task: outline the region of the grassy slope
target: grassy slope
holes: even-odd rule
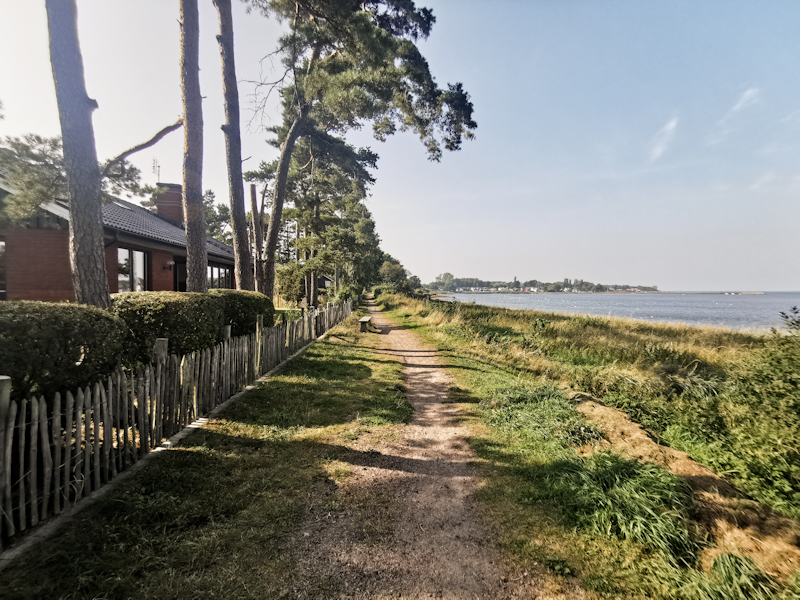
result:
[[[427,324],[439,326],[438,337],[458,346],[460,352],[504,369],[544,376],[562,386],[601,397],[605,403],[625,411],[676,448],[691,453],[695,459],[727,477],[751,496],[795,518],[800,518],[800,453],[794,440],[800,439],[800,340],[775,335],[753,334],[716,328],[649,323],[624,319],[510,310],[470,305],[446,305],[433,311],[413,301],[405,305],[405,312],[423,316]]]
[[[165,453],[96,506],[84,511],[58,535],[0,575],[0,597],[7,598],[269,598],[279,596],[291,584],[292,570],[286,551],[287,540],[308,513],[358,507],[357,490],[348,490],[346,483],[351,468],[347,457],[355,452],[344,446],[356,439],[365,449],[393,436],[399,424],[407,420],[412,412],[402,393],[401,365],[371,351],[377,336],[358,336],[356,323],[351,319],[290,364],[283,372],[251,392],[209,424],[208,428],[190,436],[180,447]],[[378,513],[364,511],[363,535],[380,535],[387,527]]]
[[[471,442],[482,459],[486,484],[480,492],[489,518],[509,558],[529,570],[545,566],[554,572],[578,575],[586,587],[608,597],[629,596],[676,598],[766,598],[793,597],[797,593],[763,577],[749,562],[726,556],[708,577],[687,566],[704,541],[692,539],[686,517],[692,511],[692,498],[686,487],[662,469],[646,467],[607,454],[587,460],[580,459],[572,448],[596,435],[548,381],[603,392],[647,388],[661,394],[666,386],[691,380],[699,372],[719,376],[765,342],[760,337],[717,330],[643,324],[620,321],[517,311],[462,307],[447,314],[396,297],[385,299],[394,319],[415,330],[438,347],[456,382],[452,397],[471,413],[475,434]]]

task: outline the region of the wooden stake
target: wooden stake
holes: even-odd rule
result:
[[[94,441],[92,451],[94,473],[93,471],[94,481],[93,490],[96,491],[102,486],[101,473],[101,452],[100,448],[101,434],[103,430],[100,390],[100,383],[95,383],[93,393],[93,403],[92,418]]]
[[[64,443],[62,439],[62,428],[61,421],[62,417],[61,408],[61,395],[57,391],[54,397],[52,424],[52,442],[55,456],[54,463],[54,476],[53,505],[55,514],[60,514],[62,502],[62,479],[63,475],[62,466],[62,447]]]
[[[84,391],[84,409],[83,413],[84,435],[83,455],[84,455],[83,465],[84,483],[84,493],[87,497],[92,491],[91,480],[91,437],[92,433],[91,429],[92,417],[92,396],[91,389],[87,386]]]
[[[7,424],[10,406],[11,380],[9,376],[0,376],[0,503],[5,496],[6,482],[6,446]],[[2,524],[0,521],[0,549],[2,549]]]
[[[28,400],[21,400],[18,421],[18,448],[19,470],[18,500],[19,504],[18,523],[18,527],[20,531],[26,531],[26,498],[24,481],[26,472],[25,465],[25,425]]]
[[[12,452],[13,446],[13,436],[18,407],[16,401],[11,401],[8,409],[6,425],[5,448],[5,466],[4,470],[5,474],[5,484],[4,488],[5,500],[5,514],[7,529],[7,533],[9,537],[13,536],[16,532],[13,521],[11,483]]]
[[[71,464],[73,452],[74,413],[75,401],[72,393],[68,391],[66,395],[65,417],[66,421],[64,430],[65,434],[64,449],[65,454],[62,472],[63,488],[63,505],[66,509],[70,502],[70,494],[72,477]]]
[[[39,406],[40,440],[44,471],[40,520],[45,521],[48,514],[49,500],[51,492],[51,483],[53,472],[53,463],[49,439],[48,425],[46,410],[46,401],[41,396]]]

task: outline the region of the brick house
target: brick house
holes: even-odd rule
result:
[[[186,239],[183,217],[181,185],[159,184],[163,192],[156,200],[156,212],[123,200],[117,200],[103,206],[105,257],[111,293],[130,291],[186,291]],[[74,301],[69,255],[69,213],[67,202],[56,201],[41,207],[40,212],[23,226],[0,230],[0,300]],[[234,288],[234,249],[208,236],[207,240],[209,288]]]

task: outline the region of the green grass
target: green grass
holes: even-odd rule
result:
[[[701,571],[696,557],[705,545],[714,541],[695,536],[691,518],[695,498],[684,480],[655,465],[628,460],[608,452],[597,452],[583,459],[575,448],[597,440],[601,433],[585,422],[562,390],[570,387],[580,390],[587,381],[610,397],[615,394],[635,417],[667,433],[675,417],[675,407],[652,399],[664,397],[669,386],[684,385],[681,410],[694,403],[694,415],[710,409],[703,426],[719,417],[719,388],[741,360],[763,350],[766,340],[739,333],[634,323],[610,319],[576,318],[523,311],[445,306],[433,311],[430,305],[395,297],[381,297],[390,317],[414,330],[437,347],[454,380],[450,396],[469,413],[474,434],[469,442],[479,455],[484,484],[478,495],[507,560],[529,570],[544,569],[559,575],[579,578],[585,588],[602,597],[682,598],[689,600],[728,598],[780,599],[797,598],[797,583],[782,584],[772,580],[747,559],[729,555],[719,556],[709,574]],[[709,378],[692,383],[698,372]],[[638,344],[639,355],[627,344]],[[639,393],[627,394],[628,386]]]
[[[621,409],[677,449],[689,452],[696,460],[729,479],[749,495],[794,518],[800,518],[800,451],[795,441],[800,438],[800,336],[748,333],[716,328],[642,322],[626,319],[513,310],[455,303],[423,303],[398,296],[384,296],[383,303],[435,330],[432,338],[449,348],[457,344],[459,352],[502,369],[546,378],[560,386],[593,395],[609,405]]]
[[[301,310],[294,308],[276,308],[274,316],[274,322],[278,324],[282,317],[288,321],[293,321],[297,320],[301,318]]]
[[[56,536],[0,574],[0,595],[5,600],[16,598],[274,598],[290,589],[295,567],[288,552],[288,542],[307,517],[336,510],[357,510],[364,536],[381,537],[391,528],[385,514],[374,507],[380,503],[347,486],[349,475],[364,453],[352,446],[370,448],[395,437],[398,426],[409,419],[412,409],[404,398],[400,364],[373,351],[378,337],[360,335],[352,318],[287,366],[285,370],[251,392],[172,451],[165,452],[95,506],[83,511]],[[313,590],[316,583],[308,581],[302,587]]]

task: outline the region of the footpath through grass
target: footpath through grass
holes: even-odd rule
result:
[[[800,578],[779,581],[761,572],[751,560],[730,554],[722,554],[706,572],[700,567],[699,554],[715,541],[699,534],[693,524],[694,495],[684,480],[655,465],[623,458],[610,452],[597,452],[583,459],[575,448],[597,441],[603,433],[583,420],[564,390],[588,391],[631,410],[633,417],[648,425],[662,423],[659,433],[680,430],[695,443],[720,431],[706,426],[709,421],[728,422],[735,401],[720,399],[723,389],[739,389],[730,382],[742,380],[742,370],[760,364],[772,341],[763,337],[713,329],[647,324],[624,320],[420,302],[397,296],[381,296],[379,300],[394,320],[416,331],[437,347],[455,381],[452,396],[472,417],[474,435],[470,441],[481,460],[485,484],[480,493],[486,514],[507,557],[526,570],[543,570],[581,579],[583,586],[603,597],[629,597],[703,599],[800,599]],[[755,463],[763,457],[781,453],[774,445],[762,448],[760,456],[738,455],[730,448],[724,460]],[[770,499],[777,482],[762,479],[753,486]],[[779,427],[773,420],[760,423],[761,428]],[[761,432],[762,444],[771,434]]]
[[[286,544],[308,514],[358,509],[366,501],[346,484],[358,454],[395,437],[398,426],[408,420],[413,410],[404,398],[400,364],[373,351],[379,336],[357,334],[358,326],[352,316],[280,373],[252,391],[200,431],[188,437],[179,447],[164,453],[97,505],[84,511],[53,538],[0,574],[0,596],[5,600],[16,598],[159,598],[192,599],[215,598],[276,598],[291,593],[293,570]],[[390,526],[377,511],[363,511],[361,534],[367,537],[384,535]],[[314,597],[315,581],[305,581],[302,588]]]

